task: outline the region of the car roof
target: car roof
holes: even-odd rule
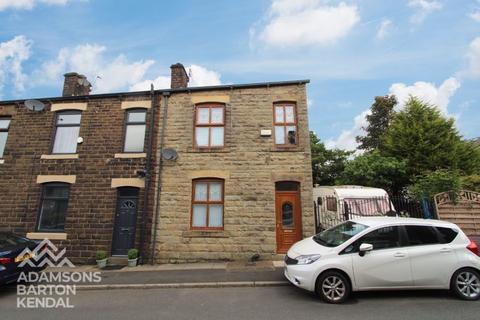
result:
[[[430,219],[411,218],[399,217],[375,216],[377,217],[362,217],[350,219],[351,221],[362,224],[372,227],[376,227],[386,225],[404,224],[413,225],[428,225],[432,226],[455,227],[459,228],[454,224],[446,221]]]

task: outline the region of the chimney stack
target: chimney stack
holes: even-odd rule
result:
[[[178,63],[171,65],[171,89],[174,89],[185,88],[188,86],[189,78],[187,73],[184,67],[181,63]]]
[[[78,96],[89,95],[92,86],[88,81],[84,75],[79,74],[75,72],[72,72],[64,74],[65,80],[64,78],[63,97],[74,96]]]

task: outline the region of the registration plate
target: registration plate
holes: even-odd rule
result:
[[[30,254],[29,253],[25,254],[26,255],[16,257],[15,260],[16,263],[21,262],[28,259],[32,258],[36,255],[34,253]]]

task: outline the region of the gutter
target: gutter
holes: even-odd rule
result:
[[[153,234],[151,244],[151,263],[153,266],[155,259],[155,247],[156,243],[157,231],[158,222],[160,218],[160,202],[161,198],[162,178],[163,161],[162,152],[164,145],[165,132],[166,128],[168,111],[168,104],[170,92],[166,91],[163,94],[164,105],[163,110],[162,120],[162,124],[159,147],[158,160],[157,164],[158,166],[158,171],[156,191],[155,203],[155,210],[153,230]]]
[[[295,80],[284,81],[268,82],[225,85],[210,86],[192,87],[172,89],[162,89],[153,91],[157,94],[172,93],[188,93],[205,91],[216,90],[229,90],[236,89],[255,88],[290,85],[299,85],[306,84],[311,81],[307,79]],[[35,99],[38,100],[49,103],[54,102],[61,102],[76,101],[109,98],[116,98],[144,96],[151,94],[151,90],[149,91],[125,92],[114,93],[98,94],[79,96],[37,98]],[[26,99],[15,100],[0,101],[0,105],[23,104]]]
[[[155,121],[155,108],[156,104],[155,93],[154,88],[152,83],[150,92],[151,96],[150,121],[149,128],[149,133],[148,146],[146,158],[145,171],[145,182],[144,197],[142,214],[141,221],[140,250],[139,248],[139,263],[142,264],[144,263],[144,252],[145,240],[146,224],[147,220],[146,218],[148,209],[149,195],[152,172],[151,168],[153,148],[153,140]]]

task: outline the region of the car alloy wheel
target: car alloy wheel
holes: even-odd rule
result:
[[[345,294],[345,290],[346,290],[344,282],[339,277],[335,276],[330,276],[325,279],[322,284],[322,290],[323,294],[331,300],[333,301],[337,301],[342,299]]]
[[[342,273],[335,271],[327,271],[319,277],[316,286],[316,291],[319,296],[325,301],[329,303],[341,303],[345,301],[348,297],[351,291],[350,283],[347,279]]]
[[[463,270],[458,273],[455,279],[455,285],[458,293],[467,299],[476,299],[480,297],[480,280],[478,274],[469,270]]]

